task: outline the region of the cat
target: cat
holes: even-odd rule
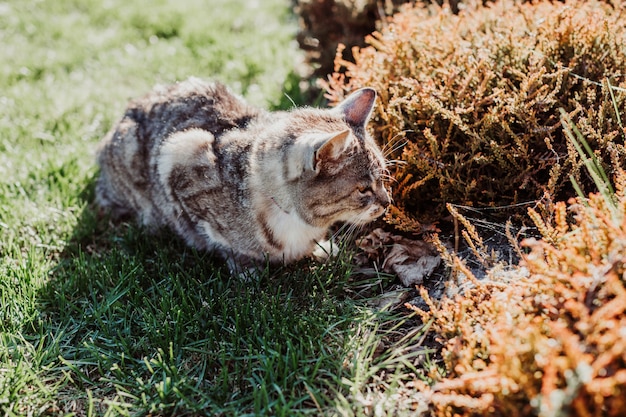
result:
[[[384,156],[365,129],[375,103],[376,91],[370,88],[359,89],[333,109],[299,108],[288,111],[271,112],[251,106],[221,84],[191,78],[169,86],[159,86],[142,98],[130,102],[123,117],[101,141],[96,152],[100,171],[96,186],[96,202],[114,217],[132,216],[149,228],[170,227],[193,248],[215,251],[227,260],[232,270],[251,268],[268,260],[272,263],[287,263],[309,256],[319,247],[330,250],[326,238],[330,227],[338,221],[361,225],[374,220],[383,214],[391,201],[383,181],[387,172]]]

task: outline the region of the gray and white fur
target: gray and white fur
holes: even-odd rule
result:
[[[170,227],[191,246],[203,250],[217,251],[234,266],[249,267],[268,258],[270,262],[290,262],[309,255],[320,245],[324,246],[329,228],[338,221],[364,225],[382,215],[391,201],[382,181],[386,171],[383,155],[365,128],[376,98],[375,90],[368,88],[358,90],[333,109],[301,108],[286,112],[269,112],[250,106],[222,85],[193,78],[170,86],[161,86],[142,98],[131,102],[122,118],[100,143],[97,157],[100,170],[96,191],[97,203],[115,216],[132,215],[147,227]]]

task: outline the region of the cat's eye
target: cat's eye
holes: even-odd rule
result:
[[[369,193],[367,192],[372,192],[372,188],[369,186],[358,186],[357,189],[359,193],[364,194]]]

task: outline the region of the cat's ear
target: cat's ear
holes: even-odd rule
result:
[[[350,128],[343,131],[332,133],[317,133],[301,136],[289,149],[289,157],[287,158],[286,173],[287,179],[291,181],[300,178],[305,172],[314,173],[319,172],[321,162],[327,160],[336,160],[349,148],[353,140],[350,134]]]
[[[322,161],[329,160],[338,160],[346,150],[350,147],[352,140],[349,129],[345,130],[334,134],[327,139],[316,151],[314,155],[313,167],[315,171],[319,171],[319,166]]]
[[[376,91],[371,88],[362,88],[353,93],[336,107],[334,110],[343,114],[344,118],[348,124],[359,127],[364,127],[366,124],[372,112],[376,98]]]

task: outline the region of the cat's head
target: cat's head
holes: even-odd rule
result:
[[[366,127],[376,99],[376,91],[370,88],[364,88],[355,92],[333,109],[320,111],[316,127],[304,133],[296,140],[294,148],[296,154],[288,167],[292,178],[297,177],[300,184],[301,200],[301,213],[310,223],[325,226],[341,221],[357,224],[367,223],[381,216],[390,203],[390,198],[385,186],[385,180],[388,176],[384,156],[373,139],[368,135]]]

